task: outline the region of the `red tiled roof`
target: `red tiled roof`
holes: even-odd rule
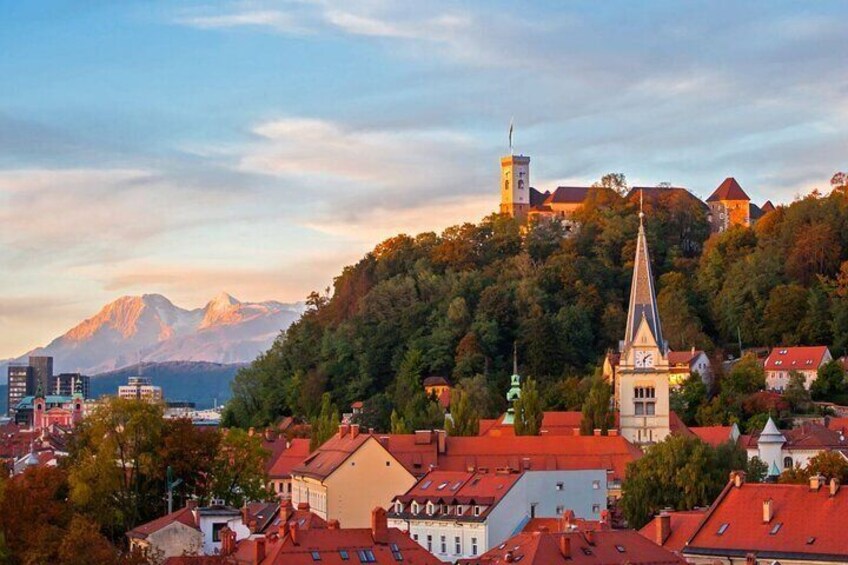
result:
[[[698,510],[666,512],[670,517],[670,532],[664,543],[659,544],[658,535],[657,531],[658,527],[659,517],[656,517],[645,526],[639,530],[639,533],[646,538],[671,551],[680,552],[706,515],[707,508]]]
[[[228,565],[235,562],[225,557],[219,556],[171,556],[163,562],[163,565]]]
[[[306,475],[322,479],[329,476],[346,460],[367,441],[372,437],[368,434],[359,433],[355,438],[349,431],[342,437],[338,433],[328,440],[309,456],[291,469],[291,473]]]
[[[827,346],[805,346],[801,347],[774,347],[766,359],[764,365],[765,371],[785,370],[783,371],[800,370],[816,370],[823,362],[828,350]]]
[[[688,368],[700,354],[705,353],[701,350],[696,350],[694,351],[689,350],[685,351],[668,351],[668,361],[670,366],[684,365]]]
[[[848,435],[848,418],[829,418],[827,421],[827,427],[832,430],[840,432],[844,435]]]
[[[727,200],[743,200],[750,201],[750,199],[738,183],[734,177],[728,177],[721,183],[707,200],[707,202]]]
[[[431,376],[424,379],[423,384],[424,387],[437,386],[450,386],[446,378],[441,376]]]
[[[544,412],[542,424],[540,430],[540,435],[579,435],[579,431],[575,432],[580,426],[582,419],[582,412],[578,411],[551,411]],[[479,435],[498,436],[515,436],[514,426],[510,425],[504,425],[502,422],[504,415],[501,415],[497,420],[481,420]]]
[[[407,504],[414,500],[423,505],[430,501],[439,504],[468,504],[475,503],[487,506],[486,512],[482,516],[491,511],[494,507],[510,490],[520,478],[519,473],[486,473],[436,470],[428,473],[423,477],[404,494],[395,498]]]
[[[546,518],[533,518],[528,521],[522,529],[522,532],[528,532],[530,533],[538,531],[557,532],[567,531],[567,527],[573,527],[575,531],[596,531],[608,528],[607,525],[598,520],[589,520],[571,517],[568,525],[564,525],[563,518],[548,517]]]
[[[696,435],[693,432],[680,418],[674,411],[670,411],[669,416],[669,423],[670,431],[675,434],[684,436],[693,437]]]
[[[290,477],[292,469],[303,462],[309,454],[310,439],[296,438],[291,440],[289,447],[279,453],[275,459],[271,460],[268,469],[268,476],[272,479],[280,479]]]
[[[556,188],[554,192],[549,195],[544,204],[561,203],[569,203],[578,204],[584,202],[593,188],[589,187],[561,186]]]
[[[173,523],[178,522],[195,529],[199,530],[192,511],[190,507],[184,507],[176,511],[136,527],[126,533],[129,538],[145,538],[149,535]]]
[[[317,562],[326,565],[345,565],[361,562],[357,554],[358,550],[369,550],[373,555],[375,560],[370,563],[398,565],[392,549],[397,548],[403,563],[414,565],[445,565],[415,542],[406,534],[395,528],[387,528],[387,543],[376,543],[372,535],[372,530],[367,528],[348,529],[328,528],[297,531],[297,545],[294,544],[290,535],[282,537],[272,536],[266,540],[265,556],[260,565],[312,565]],[[232,563],[253,563],[255,538],[238,542],[236,554],[230,557]],[[341,550],[347,551],[348,559],[343,559]],[[317,552],[320,560],[316,561],[313,557],[313,552]]]
[[[763,215],[767,213],[775,210],[775,205],[774,207],[773,203],[769,200],[762,205],[760,209]]]
[[[682,564],[686,562],[671,552],[647,540],[634,530],[602,530],[600,531],[561,533],[544,532],[520,533],[510,538],[502,544],[476,558],[464,559],[457,562],[464,565],[482,565],[519,562],[523,565],[588,564],[599,564],[628,563],[632,565],[647,564]],[[566,538],[570,545],[568,559],[563,554],[561,548],[563,544],[561,538]]]
[[[738,556],[744,558],[747,553],[754,552],[761,559],[792,559],[798,561],[848,560],[848,545],[845,540],[844,518],[848,513],[848,492],[841,488],[835,496],[830,496],[828,486],[813,492],[807,485],[743,483],[739,488],[730,483],[723,491],[683,551],[684,555]],[[764,522],[764,503],[771,499],[773,518],[768,522]]]
[[[689,430],[696,436],[706,443],[715,447],[731,440],[732,426],[705,426],[701,427],[689,427]]]
[[[647,203],[654,205],[663,204],[668,200],[690,200],[706,211],[708,207],[701,199],[693,194],[687,189],[683,187],[632,187],[625,197],[629,201],[638,203],[641,194],[642,199]]]

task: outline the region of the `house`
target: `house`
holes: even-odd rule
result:
[[[579,517],[598,520],[607,509],[606,470],[568,471],[523,471],[502,469],[500,470],[452,471],[434,470],[427,474],[406,493],[395,498],[389,512],[389,525],[409,532],[413,539],[441,559],[450,560],[476,556],[501,543],[531,519],[544,517],[559,518],[568,506],[576,507]]]
[[[233,539],[231,532],[225,532],[226,541],[220,554],[221,564],[244,565],[310,565],[317,563],[328,565],[344,565],[350,563],[373,563],[387,565],[406,563],[418,565],[444,565],[444,563],[418,545],[404,533],[388,526],[386,512],[381,508],[376,508],[371,513],[370,526],[361,528],[342,528],[338,521],[332,520],[323,529],[304,529],[296,522],[281,523],[277,531],[239,542]]]
[[[685,546],[690,537],[694,534],[707,512],[708,508],[702,508],[686,511],[663,511],[647,524],[640,529],[639,534],[674,553],[679,554]]]
[[[713,373],[710,360],[704,351],[693,348],[687,351],[669,351],[668,355],[669,367],[669,380],[672,387],[679,386],[688,379],[691,374],[697,373],[701,378],[705,385],[710,386],[713,378]]]
[[[293,504],[308,503],[315,513],[325,520],[335,519],[354,528],[365,527],[369,521],[366,509],[378,506],[387,507],[397,493],[406,492],[415,482],[415,477],[374,435],[361,433],[358,424],[348,425],[341,424],[339,432],[299,464],[291,469],[292,497]]]
[[[136,527],[127,532],[130,550],[138,551],[156,562],[161,562],[170,557],[186,554],[197,554],[203,552],[203,534],[198,526],[194,503],[189,503],[185,507],[147,523]]]
[[[770,417],[761,433],[740,437],[740,446],[747,451],[749,459],[755,456],[768,465],[768,475],[772,477],[779,476],[783,470],[789,469],[797,465],[806,466],[810,459],[823,451],[836,451],[842,453],[848,460],[848,440],[842,430],[829,428],[817,422],[804,422],[800,427],[780,431]]]
[[[431,376],[424,379],[423,384],[425,394],[429,397],[435,397],[438,401],[440,406],[445,410],[449,410],[450,408],[451,393],[452,389],[449,383],[444,377],[438,376]]]
[[[307,458],[310,452],[310,440],[303,438],[295,438],[289,441],[283,437],[278,439],[276,443],[282,443],[281,450],[279,445],[273,450],[266,464],[266,469],[272,491],[282,498],[291,498],[292,488],[291,471]]]
[[[712,232],[717,233],[723,232],[734,226],[750,227],[751,223],[751,200],[734,177],[728,177],[720,184],[706,201],[710,209],[710,214],[709,218]]]
[[[764,365],[767,389],[776,391],[783,392],[789,384],[792,372],[804,375],[805,388],[809,389],[812,383],[816,379],[818,368],[832,360],[831,354],[827,346],[804,346],[800,347],[775,347],[766,359]]]
[[[810,477],[809,484],[757,484],[744,482],[744,472],[731,473],[731,480],[710,508],[682,550],[682,554],[690,563],[709,564],[717,562],[745,562],[752,565],[778,563],[783,565],[817,563],[848,563],[848,550],[844,530],[844,518],[848,513],[848,495],[840,489],[838,480],[827,482],[823,476]]]
[[[548,531],[520,532],[479,557],[459,560],[459,565],[490,565],[519,562],[523,565],[566,565],[626,563],[630,565],[681,565],[687,563],[684,559],[646,539],[634,530],[620,530],[603,529],[582,531]]]

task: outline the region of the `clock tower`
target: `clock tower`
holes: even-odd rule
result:
[[[620,419],[620,434],[635,444],[649,444],[661,441],[670,434],[669,378],[668,349],[667,343],[663,338],[648,249],[643,225],[644,215],[640,210],[640,219],[625,335],[619,347],[621,357],[615,383],[615,397]]]

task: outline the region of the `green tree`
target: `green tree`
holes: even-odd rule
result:
[[[602,435],[607,435],[609,427],[612,425],[612,420],[613,416],[611,408],[611,389],[609,383],[597,375],[593,380],[591,388],[582,409],[582,417],[580,426],[582,435],[592,435],[595,429],[600,429]]]
[[[730,371],[725,377],[721,383],[722,391],[731,394],[741,395],[750,394],[765,388],[765,372],[755,356],[751,354],[747,354],[735,363]]]
[[[748,462],[748,468],[746,478],[749,482],[756,483],[760,483],[764,481],[768,472],[768,465],[757,456],[753,456]]]
[[[450,409],[451,418],[447,422],[447,431],[449,435],[456,436],[476,436],[479,432],[479,416],[471,401],[470,395],[464,392],[462,388],[457,387],[452,390]]]
[[[239,508],[248,501],[266,501],[273,495],[268,489],[268,480],[265,465],[269,452],[262,447],[261,434],[252,435],[237,428],[228,430],[223,435],[215,461],[211,489],[214,497],[225,501],[225,503]]]
[[[670,401],[671,409],[682,418],[687,425],[695,425],[697,412],[707,401],[707,388],[699,373],[693,372],[679,387],[673,388],[670,392]]]
[[[402,416],[399,415],[396,410],[393,410],[390,417],[391,429],[391,434],[406,434],[410,433],[410,430],[406,424]]]
[[[799,321],[803,321],[807,312],[808,292],[804,287],[797,284],[777,286],[771,290],[763,315],[761,334],[763,342],[770,345],[796,345],[800,343],[802,338],[800,330]]]
[[[796,371],[790,371],[790,375],[789,382],[783,394],[784,399],[789,403],[793,411],[797,413],[806,413],[811,409],[812,405],[810,393],[805,386],[806,380],[804,376]]]
[[[816,379],[811,383],[810,392],[813,398],[817,400],[825,400],[832,401],[837,400],[848,392],[848,384],[844,370],[841,364],[838,360],[832,360],[818,368]]]
[[[848,462],[840,452],[836,451],[821,451],[809,460],[806,470],[809,475],[818,474],[822,475],[829,479],[835,478],[843,484],[848,480]]]
[[[330,393],[324,393],[322,396],[321,409],[319,415],[311,422],[311,429],[310,450],[315,450],[334,435],[338,430],[340,421],[338,409],[332,402]]]
[[[622,509],[630,527],[639,528],[648,522],[652,516],[664,508],[670,507],[680,511],[710,504],[726,484],[730,470],[746,468],[746,455],[740,448],[729,442],[724,446],[714,448],[698,439],[679,435],[671,435],[663,441],[650,447],[642,458],[628,464],[627,477],[623,485]]]
[[[783,471],[778,478],[778,482],[781,484],[804,484],[808,483],[810,475],[809,471],[805,468],[800,466],[797,462],[796,465]]]
[[[515,434],[519,436],[528,435],[539,435],[542,423],[543,415],[543,408],[535,380],[529,377],[522,383],[520,396],[513,404],[515,412],[514,423]]]

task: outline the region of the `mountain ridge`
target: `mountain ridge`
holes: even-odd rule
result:
[[[304,303],[284,303],[275,301],[243,302],[223,291],[201,308],[189,309],[181,308],[161,294],[145,294],[138,296],[121,296],[44,346],[37,347],[10,362],[25,362],[30,355],[49,355],[54,357],[54,371],[93,374],[116,370],[140,362],[158,362],[189,361],[234,364],[248,362],[271,345],[276,337],[301,315],[304,309]]]

